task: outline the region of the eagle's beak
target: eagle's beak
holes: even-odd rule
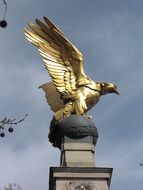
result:
[[[115,89],[114,93],[118,95],[119,95],[119,91],[118,93],[117,89]]]

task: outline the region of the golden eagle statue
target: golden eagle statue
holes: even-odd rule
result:
[[[47,83],[40,86],[45,92],[47,100],[52,109],[55,113],[54,117],[58,122],[63,118],[73,114],[81,115],[85,115],[87,111],[93,107],[99,100],[101,95],[104,95],[110,93],[114,93],[118,94],[117,88],[115,84],[109,83],[105,83],[96,81],[92,81],[84,72],[83,65],[83,55],[64,35],[48,18],[44,17],[44,23],[37,19],[35,20],[35,24],[29,22],[29,27],[25,29],[25,34],[27,39],[33,44],[38,47],[39,52],[42,57],[45,67],[52,79],[52,82]]]

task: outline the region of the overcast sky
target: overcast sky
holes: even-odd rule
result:
[[[143,168],[138,164],[143,161],[143,78],[143,0],[42,0],[38,1],[32,0],[16,0],[14,1],[7,1],[8,5],[7,17],[8,27],[5,29],[0,28],[0,118],[2,119],[6,116],[13,118],[22,118],[27,112],[29,116],[24,123],[15,128],[15,133],[11,134],[7,133],[5,138],[0,138],[0,188],[9,183],[17,182],[25,190],[44,190],[48,189],[49,166],[59,166],[60,152],[58,149],[52,147],[48,140],[49,124],[52,118],[52,113],[44,97],[44,92],[37,87],[51,79],[45,70],[40,57],[36,48],[29,43],[25,38],[23,31],[29,21],[45,16],[49,17],[80,50],[84,54],[85,62],[85,71],[88,76],[95,80],[110,82],[116,83],[120,92],[120,97],[112,94],[102,97],[101,101],[90,112],[97,127],[99,132],[99,139],[96,148],[96,165],[99,167],[113,167],[113,173],[110,190],[143,190]],[[3,18],[4,5],[0,0],[0,18]]]

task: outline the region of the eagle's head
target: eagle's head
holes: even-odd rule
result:
[[[117,89],[117,86],[115,84],[109,83],[101,83],[101,95],[104,95],[110,93],[114,93],[118,95],[119,95],[119,93]]]

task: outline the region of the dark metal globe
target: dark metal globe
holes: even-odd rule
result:
[[[0,26],[3,28],[5,28],[7,25],[7,21],[5,20],[1,20],[0,22]]]
[[[53,144],[54,147],[58,147],[60,150],[61,146],[62,140],[64,136],[68,137],[72,139],[81,139],[85,137],[89,136],[93,138],[93,143],[95,146],[98,138],[98,132],[96,127],[92,121],[91,120],[91,119],[85,116],[79,115],[70,115],[62,120],[61,122],[57,123],[53,120],[51,121],[50,128],[50,132],[48,136],[49,137],[49,141]]]

